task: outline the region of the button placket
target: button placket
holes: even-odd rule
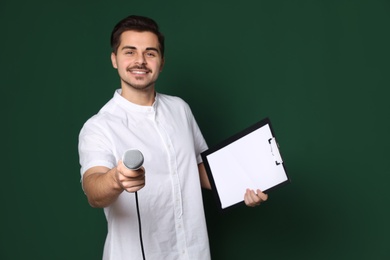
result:
[[[163,125],[157,116],[155,120],[155,124],[165,145],[168,152],[168,158],[170,170],[171,179],[172,183],[174,208],[175,219],[176,231],[178,246],[181,252],[183,252],[183,256],[186,255],[186,243],[184,227],[183,218],[182,219],[183,211],[183,206],[179,175],[177,171],[176,153],[175,152],[174,147],[168,134]]]

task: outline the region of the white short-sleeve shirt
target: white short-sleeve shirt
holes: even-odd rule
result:
[[[145,160],[143,165],[146,171],[146,186],[138,192],[143,241],[146,259],[150,260],[155,259],[210,259],[209,245],[204,214],[199,174],[197,164],[201,162],[200,153],[207,149],[207,145],[201,133],[188,105],[180,98],[157,93],[154,104],[150,106],[139,106],[128,101],[120,95],[121,91],[117,90],[112,98],[99,112],[85,123],[80,133],[79,140],[79,154],[82,174],[88,169],[95,166],[115,167],[118,161],[127,149],[136,148],[142,152]],[[123,192],[114,203],[104,209],[108,227],[108,232],[104,248],[103,259],[117,260],[126,259],[142,259],[139,235],[135,198],[133,193]]]

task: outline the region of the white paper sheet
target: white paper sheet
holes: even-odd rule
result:
[[[276,162],[281,160],[281,158],[277,145],[270,145],[269,140],[273,138],[271,130],[268,124],[246,135],[235,141],[212,153],[207,155],[207,159],[219,197],[223,209],[243,201],[246,189],[249,188],[254,190],[258,189],[265,191],[275,186],[288,180],[285,170],[282,164],[277,165]]]

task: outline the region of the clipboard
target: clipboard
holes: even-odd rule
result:
[[[251,126],[223,141],[217,145],[205,151],[201,154],[214,196],[219,207],[222,212],[244,203],[244,195],[247,188],[255,190],[259,189],[267,193],[281,186],[290,182],[285,166],[283,162],[271,123],[268,117]]]

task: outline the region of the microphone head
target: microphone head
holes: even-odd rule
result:
[[[123,163],[128,169],[135,170],[139,169],[142,165],[144,161],[144,159],[143,155],[139,150],[135,149],[130,149],[125,152],[122,159]]]

